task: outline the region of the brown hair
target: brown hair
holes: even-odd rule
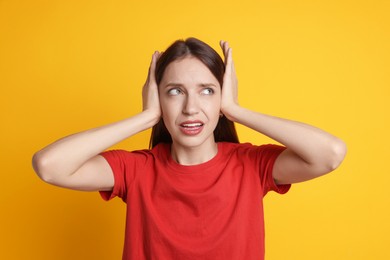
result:
[[[165,70],[170,63],[176,60],[191,56],[200,60],[212,73],[218,81],[222,88],[223,82],[223,78],[225,70],[225,65],[221,57],[215,50],[205,43],[195,38],[187,38],[189,39],[175,41],[166,51],[162,53],[157,62],[155,71],[156,83],[159,85],[163,77]],[[219,120],[214,132],[214,138],[216,142],[223,142],[221,141],[238,143],[239,142],[235,127],[233,122],[224,116],[222,116]],[[162,117],[159,122],[153,127],[149,145],[151,149],[159,143],[172,143],[172,138],[164,124]]]

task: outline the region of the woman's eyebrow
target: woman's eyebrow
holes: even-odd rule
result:
[[[164,85],[165,89],[167,87],[180,87],[184,85],[180,83],[171,82]]]
[[[181,87],[185,85],[181,83],[172,82],[170,82],[164,85],[165,89],[167,87]],[[213,83],[201,83],[197,84],[197,86],[204,87],[218,87]]]
[[[211,83],[202,83],[200,84],[199,85],[199,86],[206,87],[217,87],[215,84]]]

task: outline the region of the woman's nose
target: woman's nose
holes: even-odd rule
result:
[[[183,114],[189,115],[193,115],[198,113],[199,111],[199,103],[196,97],[192,95],[187,95],[185,101],[183,108]]]

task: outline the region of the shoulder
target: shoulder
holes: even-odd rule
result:
[[[106,151],[102,153],[101,154],[101,155],[106,156],[120,156],[125,157],[134,156],[139,157],[160,156],[165,155],[169,152],[170,148],[170,144],[160,143],[151,149],[147,149],[131,150],[133,151],[122,149],[115,149]]]
[[[263,158],[264,159],[272,157],[277,157],[280,153],[286,149],[284,146],[273,144],[268,144],[256,145],[249,143],[236,143],[222,142],[218,144],[225,156],[229,155],[230,156],[236,156],[243,159],[247,158],[248,159],[259,159]]]
[[[122,149],[113,150],[109,150],[99,154],[104,157],[109,164],[113,167],[119,167],[125,169],[137,169],[145,167],[148,165],[152,165],[156,163],[156,161],[165,161],[168,159],[170,148],[170,144],[157,144],[154,148],[150,149],[143,149],[130,151]]]

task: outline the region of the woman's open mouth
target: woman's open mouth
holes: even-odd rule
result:
[[[180,128],[183,134],[188,135],[196,135],[200,133],[203,129],[204,123],[200,121],[187,121],[180,124]]]

